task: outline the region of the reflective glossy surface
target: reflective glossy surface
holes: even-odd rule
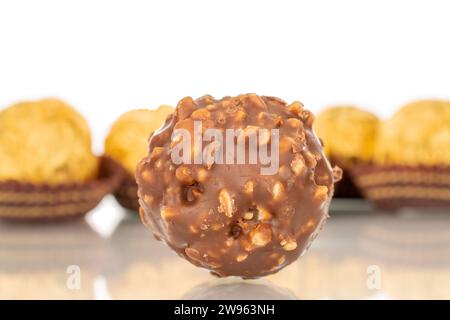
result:
[[[450,210],[408,210],[395,214],[389,214],[372,211],[362,202],[334,202],[331,217],[321,234],[305,256],[275,275],[258,280],[246,281],[237,278],[219,279],[179,258],[162,243],[156,241],[140,222],[135,213],[123,211],[110,196],[83,220],[54,223],[12,223],[0,222],[0,298],[73,299],[179,299],[250,299],[254,298],[295,299],[338,299],[347,298],[370,299],[450,299]]]

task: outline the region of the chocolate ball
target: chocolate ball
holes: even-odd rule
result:
[[[164,125],[154,133],[149,142],[149,155],[140,162],[137,169],[138,194],[141,207],[140,213],[143,223],[151,229],[156,237],[166,243],[181,256],[197,266],[205,268],[219,276],[240,276],[246,278],[254,278],[274,273],[291,263],[306,251],[328,217],[328,208],[333,193],[337,172],[333,171],[323,152],[322,146],[312,130],[313,116],[299,101],[288,105],[278,98],[245,94],[216,100],[210,96],[204,96],[196,100],[186,97],[180,101],[174,113],[168,117]]]

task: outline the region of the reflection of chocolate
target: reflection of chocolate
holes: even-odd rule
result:
[[[193,288],[182,297],[182,299],[191,300],[263,300],[267,299],[274,300],[297,300],[297,297],[288,289],[277,286],[266,280],[257,280],[253,283],[248,280],[240,281],[233,280],[225,282],[223,279],[219,279],[213,282],[204,283]]]
[[[394,266],[418,267],[423,269],[430,268],[448,268],[450,265],[450,236],[448,229],[450,224],[446,221],[444,216],[437,211],[429,210],[426,216],[405,214],[405,216],[394,219],[384,218],[375,220],[364,228],[362,236],[358,244],[362,251],[366,255]]]
[[[94,281],[95,277],[111,259],[104,240],[87,225],[84,220],[75,220],[67,223],[50,221],[38,223],[34,221],[29,223],[12,221],[6,222],[0,222],[0,299],[94,299]],[[73,277],[79,271],[81,288],[72,290],[68,285]]]
[[[194,264],[211,270],[215,274],[221,276],[235,275],[250,278],[274,273],[295,260],[307,249],[326,219],[334,181],[333,172],[322,151],[322,146],[312,130],[313,116],[298,101],[288,105],[280,99],[247,94],[215,100],[210,96],[204,96],[194,101],[189,96],[180,101],[174,114],[169,117],[163,127],[150,138],[149,157],[144,158],[138,166],[137,175],[142,220],[155,234],[179,254]],[[203,129],[214,128],[223,132],[227,129],[242,129],[245,134],[261,128],[272,130],[279,129],[279,166],[275,175],[261,175],[262,164],[219,164],[215,163],[174,165],[171,158],[172,149],[181,142],[171,135],[177,129],[185,129],[194,137],[194,121],[201,121]],[[274,141],[260,134],[258,148],[271,148]],[[207,150],[216,140],[207,145],[203,141],[203,150]],[[250,142],[245,147],[248,156]],[[198,150],[192,150],[194,155]]]
[[[60,221],[56,222],[49,221],[40,223],[30,222],[19,222],[13,221],[0,223],[0,272],[8,272],[12,273],[45,271],[51,269],[61,270],[61,272],[65,272],[66,267],[73,264],[79,265],[80,267],[92,270],[97,269],[101,263],[105,260],[105,244],[102,238],[95,233],[84,220],[76,220],[65,223]]]

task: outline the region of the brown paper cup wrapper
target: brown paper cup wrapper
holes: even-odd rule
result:
[[[100,157],[99,177],[95,180],[84,183],[74,183],[50,185],[46,184],[41,184],[25,183],[14,181],[8,181],[0,182],[0,218],[7,219],[21,219],[32,220],[36,219],[49,220],[82,216],[97,206],[105,195],[115,190],[121,181],[121,172],[119,167],[114,161],[107,157]]]
[[[446,207],[450,207],[450,166],[415,166],[393,165],[378,165],[368,164],[366,165],[357,165],[352,168],[350,172],[356,184],[366,198],[373,202],[376,206],[383,209],[394,210],[406,207],[434,207],[439,208]]]
[[[334,195],[335,198],[362,198],[363,196],[359,189],[355,184],[353,180],[353,176],[352,176],[347,168],[349,167],[349,163],[345,159],[338,157],[332,157],[330,160],[333,166],[339,166],[343,171],[342,179],[335,184],[335,188]]]
[[[125,169],[121,169],[123,170],[123,178],[121,183],[117,189],[114,194],[119,204],[125,208],[138,212],[139,208],[138,196],[137,193],[138,189],[136,181],[134,177],[130,173],[125,171]]]

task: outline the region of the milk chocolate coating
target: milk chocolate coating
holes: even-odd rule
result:
[[[166,243],[181,256],[197,266],[205,268],[219,276],[240,276],[246,278],[254,278],[274,273],[291,263],[306,251],[328,217],[328,208],[333,192],[334,177],[333,170],[323,153],[321,143],[312,131],[313,115],[298,102],[288,105],[278,98],[246,94],[235,97],[227,97],[217,100],[210,96],[204,96],[196,100],[186,97],[179,102],[174,114],[168,117],[162,128],[154,133],[149,142],[149,155],[140,162],[137,171],[138,194],[141,207],[140,213],[143,223],[151,229],[156,237]],[[247,129],[256,128],[279,129],[279,167],[275,175],[261,175],[261,164],[187,164],[175,165],[171,159],[171,151],[178,141],[171,141],[174,129],[184,128],[192,132],[195,120],[202,121],[203,128],[236,129]],[[267,142],[270,151],[271,140]],[[203,141],[203,149],[208,146]]]

